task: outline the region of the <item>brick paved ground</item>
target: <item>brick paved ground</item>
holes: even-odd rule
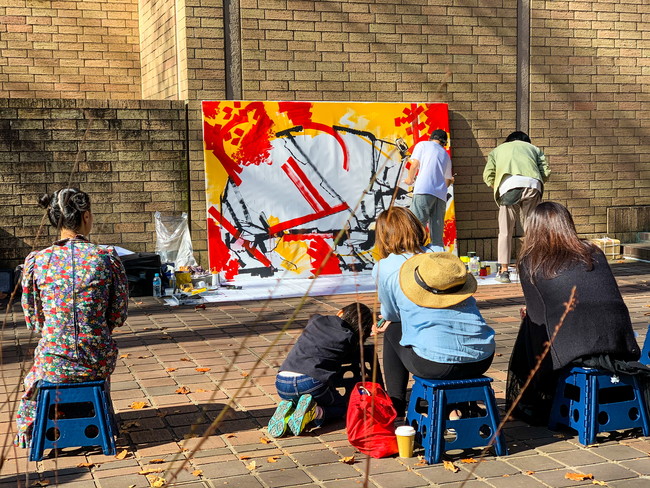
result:
[[[116,333],[122,357],[112,378],[112,394],[121,429],[117,452],[127,451],[125,459],[104,456],[97,451],[67,450],[58,457],[31,464],[26,459],[26,452],[5,447],[6,460],[0,472],[0,487],[62,485],[68,488],[121,488],[150,486],[150,482],[141,470],[160,469],[155,475],[171,481],[173,472],[180,468],[173,484],[190,488],[243,487],[331,487],[342,488],[362,486],[368,461],[357,452],[355,465],[343,464],[339,459],[356,453],[348,444],[342,422],[321,428],[301,437],[289,437],[267,442],[265,427],[277,400],[273,384],[276,368],[311,313],[332,313],[355,298],[350,296],[310,297],[286,332],[277,335],[302,300],[288,299],[263,302],[231,303],[196,311],[193,307],[170,309],[152,298],[132,299],[128,324]],[[633,433],[617,433],[586,449],[574,437],[517,422],[508,422],[505,429],[510,455],[498,459],[489,454],[471,475],[474,465],[459,462],[473,453],[450,455],[461,470],[455,474],[439,465],[419,466],[417,458],[406,460],[394,458],[370,461],[368,486],[398,488],[424,486],[459,487],[466,479],[465,487],[531,488],[591,485],[591,481],[570,481],[564,477],[567,472],[589,473],[608,486],[620,488],[650,487],[650,440]],[[498,402],[502,408],[507,364],[518,326],[518,310],[524,304],[519,284],[479,287],[477,298],[484,317],[497,330],[497,356],[488,374],[493,377]],[[12,314],[3,333],[2,348],[3,401],[0,413],[0,445],[6,446],[21,365],[31,357],[30,339],[19,313]],[[641,342],[647,328],[650,297],[650,263],[615,263],[613,267]],[[201,435],[231,399],[235,408],[225,415],[214,434],[203,440]],[[128,406],[137,400],[148,405],[137,411]],[[372,305],[373,295],[361,295],[361,300]],[[190,392],[177,393],[182,386]]]

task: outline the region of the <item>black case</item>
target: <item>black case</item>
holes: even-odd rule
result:
[[[162,281],[164,278],[161,271],[161,260],[159,255],[155,253],[142,252],[122,256],[121,259],[125,269],[129,285],[129,297],[149,296],[153,296],[153,281],[155,273],[159,273]]]

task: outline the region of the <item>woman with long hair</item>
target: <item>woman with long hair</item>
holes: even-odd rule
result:
[[[108,378],[115,368],[117,356],[117,347],[112,337],[113,329],[124,324],[127,315],[128,293],[127,279],[121,261],[112,249],[105,249],[90,242],[88,238],[93,222],[90,200],[88,194],[73,188],[67,188],[41,197],[39,205],[46,210],[50,223],[59,231],[59,239],[48,248],[30,253],[26,258],[22,278],[22,304],[27,326],[41,336],[34,353],[34,362],[24,381],[25,391],[16,416],[18,431],[15,444],[20,447],[29,447],[36,408],[35,393],[40,380],[56,383],[84,382]]]
[[[522,322],[510,361],[506,395],[508,406],[513,403],[547,343],[559,326],[549,352],[515,410],[517,416],[533,424],[546,424],[559,375],[563,368],[573,365],[597,365],[620,361],[633,361],[639,359],[640,351],[635,339],[629,314],[605,255],[596,245],[579,238],[571,215],[565,207],[555,202],[545,202],[538,205],[528,218],[526,235],[518,260],[519,275],[527,307],[522,310]],[[574,286],[576,302],[562,322],[563,317]]]
[[[377,331],[384,332],[384,373],[387,392],[399,416],[404,416],[406,408],[406,390],[410,373],[429,379],[457,379],[474,378],[483,374],[490,367],[494,353],[494,331],[486,324],[477,307],[473,294],[476,290],[476,281],[459,258],[439,247],[425,246],[427,235],[425,228],[409,209],[393,207],[379,214],[375,229],[375,243],[380,259],[372,270],[377,284],[382,316],[387,322]]]

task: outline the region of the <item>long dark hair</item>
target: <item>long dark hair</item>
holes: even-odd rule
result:
[[[75,188],[65,188],[51,194],[45,194],[40,197],[39,202],[39,206],[47,210],[48,217],[51,224],[58,229],[64,228],[74,231],[78,231],[81,225],[82,219],[84,212],[90,210],[90,200],[88,194]]]
[[[375,245],[378,254],[381,260],[392,253],[396,254],[411,253],[415,254],[423,252],[421,247],[425,245],[428,235],[425,228],[417,218],[409,209],[402,207],[392,207],[384,211],[377,218],[375,226]]]
[[[535,278],[550,279],[556,276],[562,271],[575,264],[583,263],[588,270],[593,269],[593,253],[595,246],[588,242],[579,238],[571,215],[567,208],[556,202],[543,202],[534,209],[526,221],[526,235],[519,255],[517,265],[520,270],[523,266],[533,282]]]

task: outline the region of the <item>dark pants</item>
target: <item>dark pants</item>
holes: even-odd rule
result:
[[[406,347],[399,344],[402,334],[401,323],[397,322],[390,324],[384,334],[383,365],[387,392],[399,416],[404,416],[406,409],[406,391],[410,373],[426,379],[446,379],[450,380],[476,378],[485,373],[492,363],[493,356],[478,362],[449,364],[430,361],[417,355],[411,347]]]

